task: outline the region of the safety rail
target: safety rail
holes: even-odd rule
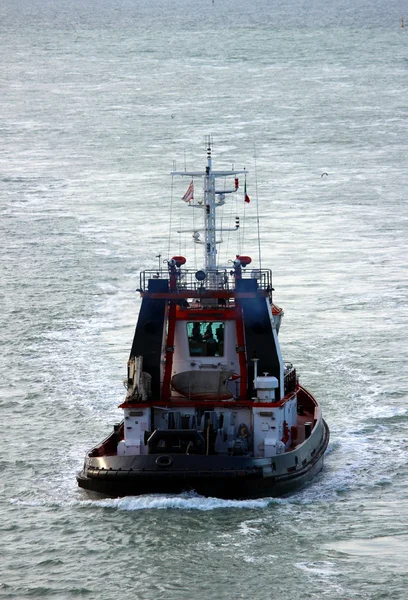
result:
[[[296,369],[292,366],[290,366],[288,371],[284,376],[284,391],[285,395],[286,395],[292,392],[296,389],[297,384],[297,380]]]
[[[211,270],[203,271],[204,270],[197,271],[185,269],[177,269],[175,275],[172,285],[176,291],[181,291],[224,290],[234,290],[236,286],[236,279],[235,272],[224,269]],[[272,292],[272,271],[269,269],[242,269],[240,276],[243,279],[256,279],[258,289]],[[163,270],[149,270],[140,272],[140,287],[139,291],[144,292],[148,290],[148,284],[150,280],[171,280],[170,274]]]

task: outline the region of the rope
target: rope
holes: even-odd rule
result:
[[[244,203],[243,220],[242,239],[242,246],[240,250],[240,255],[243,251],[244,252],[245,235],[246,217],[246,205],[245,196],[244,199]],[[245,176],[244,191],[246,188],[246,173]]]
[[[197,269],[197,244],[195,240],[193,241],[194,253],[194,268]],[[194,209],[194,205],[193,208],[193,235],[195,231],[195,215],[196,211]],[[195,200],[195,196],[194,199],[194,204],[196,203]]]

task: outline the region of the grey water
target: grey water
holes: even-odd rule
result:
[[[0,282],[0,409],[1,413],[0,597],[111,600],[282,598],[346,600],[406,599],[408,582],[407,363],[407,215],[408,29],[400,26],[407,4],[401,1],[203,0],[88,0],[3,0],[0,6],[0,134]],[[186,252],[195,265],[200,260],[187,235],[179,242],[174,232],[186,218],[183,183],[171,188],[170,170],[204,167],[206,134],[213,135],[215,168],[247,167],[250,205],[239,202],[224,206],[223,224],[241,214],[240,250],[257,260],[257,206],[262,244],[262,266],[273,268],[275,302],[286,310],[280,334],[283,356],[296,364],[302,381],[319,399],[332,432],[323,472],[307,487],[286,498],[231,502],[194,495],[133,497],[117,500],[89,500],[74,480],[88,448],[104,437],[119,418],[127,359],[140,301],[138,273],[174,253]],[[228,235],[219,249],[225,260],[235,256],[237,241]]]

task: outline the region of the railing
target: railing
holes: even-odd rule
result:
[[[284,392],[285,396],[290,393],[296,390],[297,382],[296,369],[292,366],[288,372],[284,375]]]
[[[195,291],[208,290],[235,290],[235,274],[233,270],[222,269],[202,271],[197,271],[185,269],[177,269],[174,283],[176,291],[191,290]],[[247,268],[242,270],[241,279],[256,279],[259,289],[267,291],[272,291],[272,271],[268,269],[251,269]],[[170,274],[163,270],[149,271],[140,272],[140,292],[147,291],[149,280],[156,279],[168,279],[170,282]]]

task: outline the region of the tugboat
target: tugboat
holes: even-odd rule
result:
[[[322,469],[324,454],[329,441],[329,430],[317,401],[299,382],[295,366],[283,360],[278,339],[278,332],[283,311],[273,303],[272,270],[253,266],[251,257],[239,254],[231,258],[227,265],[219,264],[217,258],[217,235],[225,229],[216,225],[216,212],[228,194],[238,193],[240,174],[245,176],[245,202],[249,201],[246,191],[246,170],[213,170],[210,140],[207,149],[207,166],[203,172],[172,172],[173,176],[187,177],[192,180],[183,199],[195,213],[201,211],[203,218],[202,228],[193,230],[193,241],[201,243],[204,253],[203,267],[198,270],[188,268],[186,257],[176,255],[168,259],[164,268],[140,273],[140,290],[142,301],[127,367],[126,398],[119,408],[123,410],[123,422],[115,424],[109,436],[87,453],[83,469],[77,475],[78,485],[93,495],[111,497],[157,493],[175,494],[190,490],[205,496],[240,499],[283,495],[291,492],[312,479]],[[194,182],[197,178],[203,182],[203,193],[197,201],[194,197]],[[201,231],[205,240],[199,241]]]

